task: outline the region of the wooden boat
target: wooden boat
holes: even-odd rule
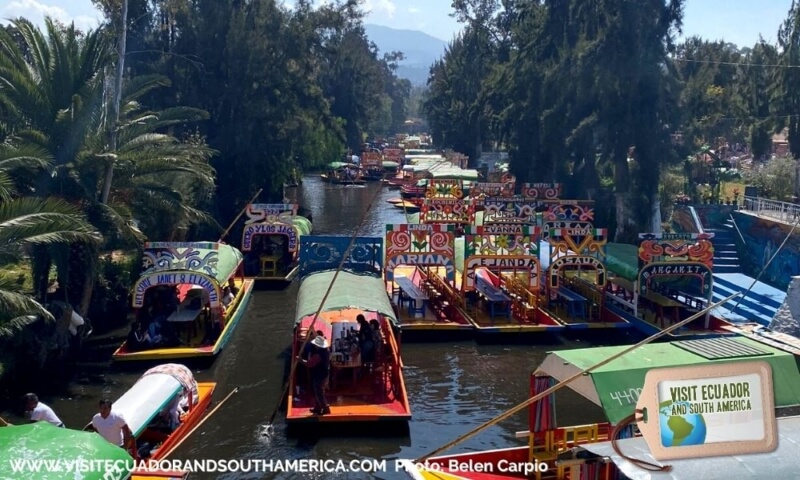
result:
[[[175,331],[179,345],[137,349],[126,340],[113,354],[112,359],[117,362],[160,361],[171,359],[198,359],[213,360],[230,339],[233,331],[243,316],[252,294],[254,280],[243,278],[243,254],[234,247],[222,243],[200,242],[181,243],[175,242],[154,242],[145,244],[142,274],[134,285],[132,305],[138,321],[149,324],[155,314],[165,319],[161,326]],[[225,287],[232,285],[239,290],[227,308],[223,305]]]
[[[298,204],[249,204],[246,209],[247,217],[242,233],[241,250],[244,256],[244,276],[260,283],[278,284],[283,287],[288,286],[298,273],[299,239],[304,235],[310,235],[312,228],[311,222],[304,217],[298,215]]]
[[[361,156],[360,163],[362,174],[362,179],[369,181],[379,181],[383,179],[385,174],[384,169],[382,165],[383,161],[383,154],[379,151],[364,151]]]
[[[216,383],[212,382],[196,382],[191,372],[187,367],[177,364],[165,364],[148,370],[133,386],[112,404],[112,412],[122,415],[131,431],[133,437],[136,441],[136,448],[126,446],[136,459],[145,458],[160,460],[189,433],[201,420],[205,415],[211,402]],[[169,433],[164,433],[162,419],[167,416],[172,405],[177,405],[181,415],[180,425]],[[83,430],[93,431],[91,421]],[[180,408],[181,401],[185,408]]]
[[[713,247],[710,234],[640,234],[640,247],[615,245],[608,257],[610,268],[617,274],[610,278],[605,290],[605,309],[613,315],[628,321],[643,334],[650,335],[668,326],[671,322],[702,310],[710,303],[713,290],[713,276],[712,271]],[[718,337],[736,335],[730,328],[735,324],[708,312],[704,319],[699,319],[676,332],[667,335],[674,339]]]
[[[566,387],[603,409],[607,422],[565,427],[556,427],[555,393],[529,406],[528,431],[517,432],[516,436],[527,440],[524,445],[514,447],[433,457],[427,460],[428,467],[406,464],[407,473],[414,479],[484,480],[546,478],[571,479],[576,478],[598,478],[612,480],[620,477],[603,475],[616,473],[599,469],[595,461],[577,459],[571,455],[563,455],[578,447],[589,449],[608,441],[614,425],[633,413],[647,372],[652,369],[713,363],[767,361],[771,366],[775,378],[787,377],[786,382],[775,383],[775,406],[777,410],[800,405],[800,373],[792,355],[745,338],[716,338],[647,344],[604,366],[580,377]],[[628,347],[600,347],[551,352],[531,376],[531,397]],[[509,471],[509,465],[536,464],[546,463],[547,476],[536,472]],[[452,469],[453,464],[470,464],[483,466],[483,472]],[[633,438],[635,430],[629,424],[618,438]],[[726,357],[718,352],[733,351]],[[741,356],[743,351],[750,351],[749,355]]]
[[[407,422],[411,416],[403,374],[403,365],[400,357],[397,320],[380,276],[382,264],[382,239],[366,237],[356,239],[352,252],[328,294],[326,294],[344,253],[351,241],[349,237],[311,236],[302,238],[301,259],[302,282],[299,289],[294,333],[292,341],[292,358],[299,356],[307,331],[321,331],[331,346],[331,371],[327,398],[331,410],[329,414],[315,415],[310,410],[314,405],[314,398],[307,369],[301,365],[289,380],[291,393],[287,408],[287,421],[290,425],[314,422]],[[368,321],[377,320],[382,341],[373,362],[363,362],[359,351],[350,350],[345,335],[352,330],[358,330],[357,315],[364,315]],[[314,319],[324,297],[326,299],[319,317]]]
[[[427,224],[420,225],[396,224],[387,226],[385,240],[386,244],[384,276],[386,287],[396,311],[405,337],[420,337],[438,333],[446,334],[450,339],[454,333],[471,334],[472,327],[449,299],[454,295],[455,269],[455,225]]]

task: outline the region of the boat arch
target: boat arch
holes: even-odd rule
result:
[[[574,270],[590,270],[595,272],[595,279],[594,284],[598,287],[605,287],[607,278],[607,271],[605,266],[602,261],[592,256],[584,255],[567,255],[558,258],[552,262],[549,268],[549,287],[554,290],[559,288],[561,280],[561,273],[565,271]]]

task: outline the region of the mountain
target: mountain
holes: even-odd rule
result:
[[[376,44],[381,54],[396,51],[402,52],[406,59],[399,64],[397,74],[400,78],[407,78],[415,85],[424,85],[427,81],[430,66],[443,55],[448,42],[431,36],[423,32],[414,30],[403,30],[372,24],[365,24],[365,30],[368,38]]]

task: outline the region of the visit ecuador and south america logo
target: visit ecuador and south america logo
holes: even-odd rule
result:
[[[750,384],[745,382],[673,387],[669,389],[670,399],[659,403],[659,409],[661,442],[664,447],[672,447],[702,445],[706,442],[707,430],[706,420],[703,414],[725,413],[747,411],[752,409],[750,402]]]

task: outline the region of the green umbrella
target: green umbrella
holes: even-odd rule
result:
[[[37,422],[30,424],[0,427],[0,479],[7,480],[25,479],[50,480],[122,480],[130,477],[129,468],[133,467],[133,459],[125,450],[108,442],[96,433],[56,427],[46,422]],[[114,474],[106,471],[109,466]]]

